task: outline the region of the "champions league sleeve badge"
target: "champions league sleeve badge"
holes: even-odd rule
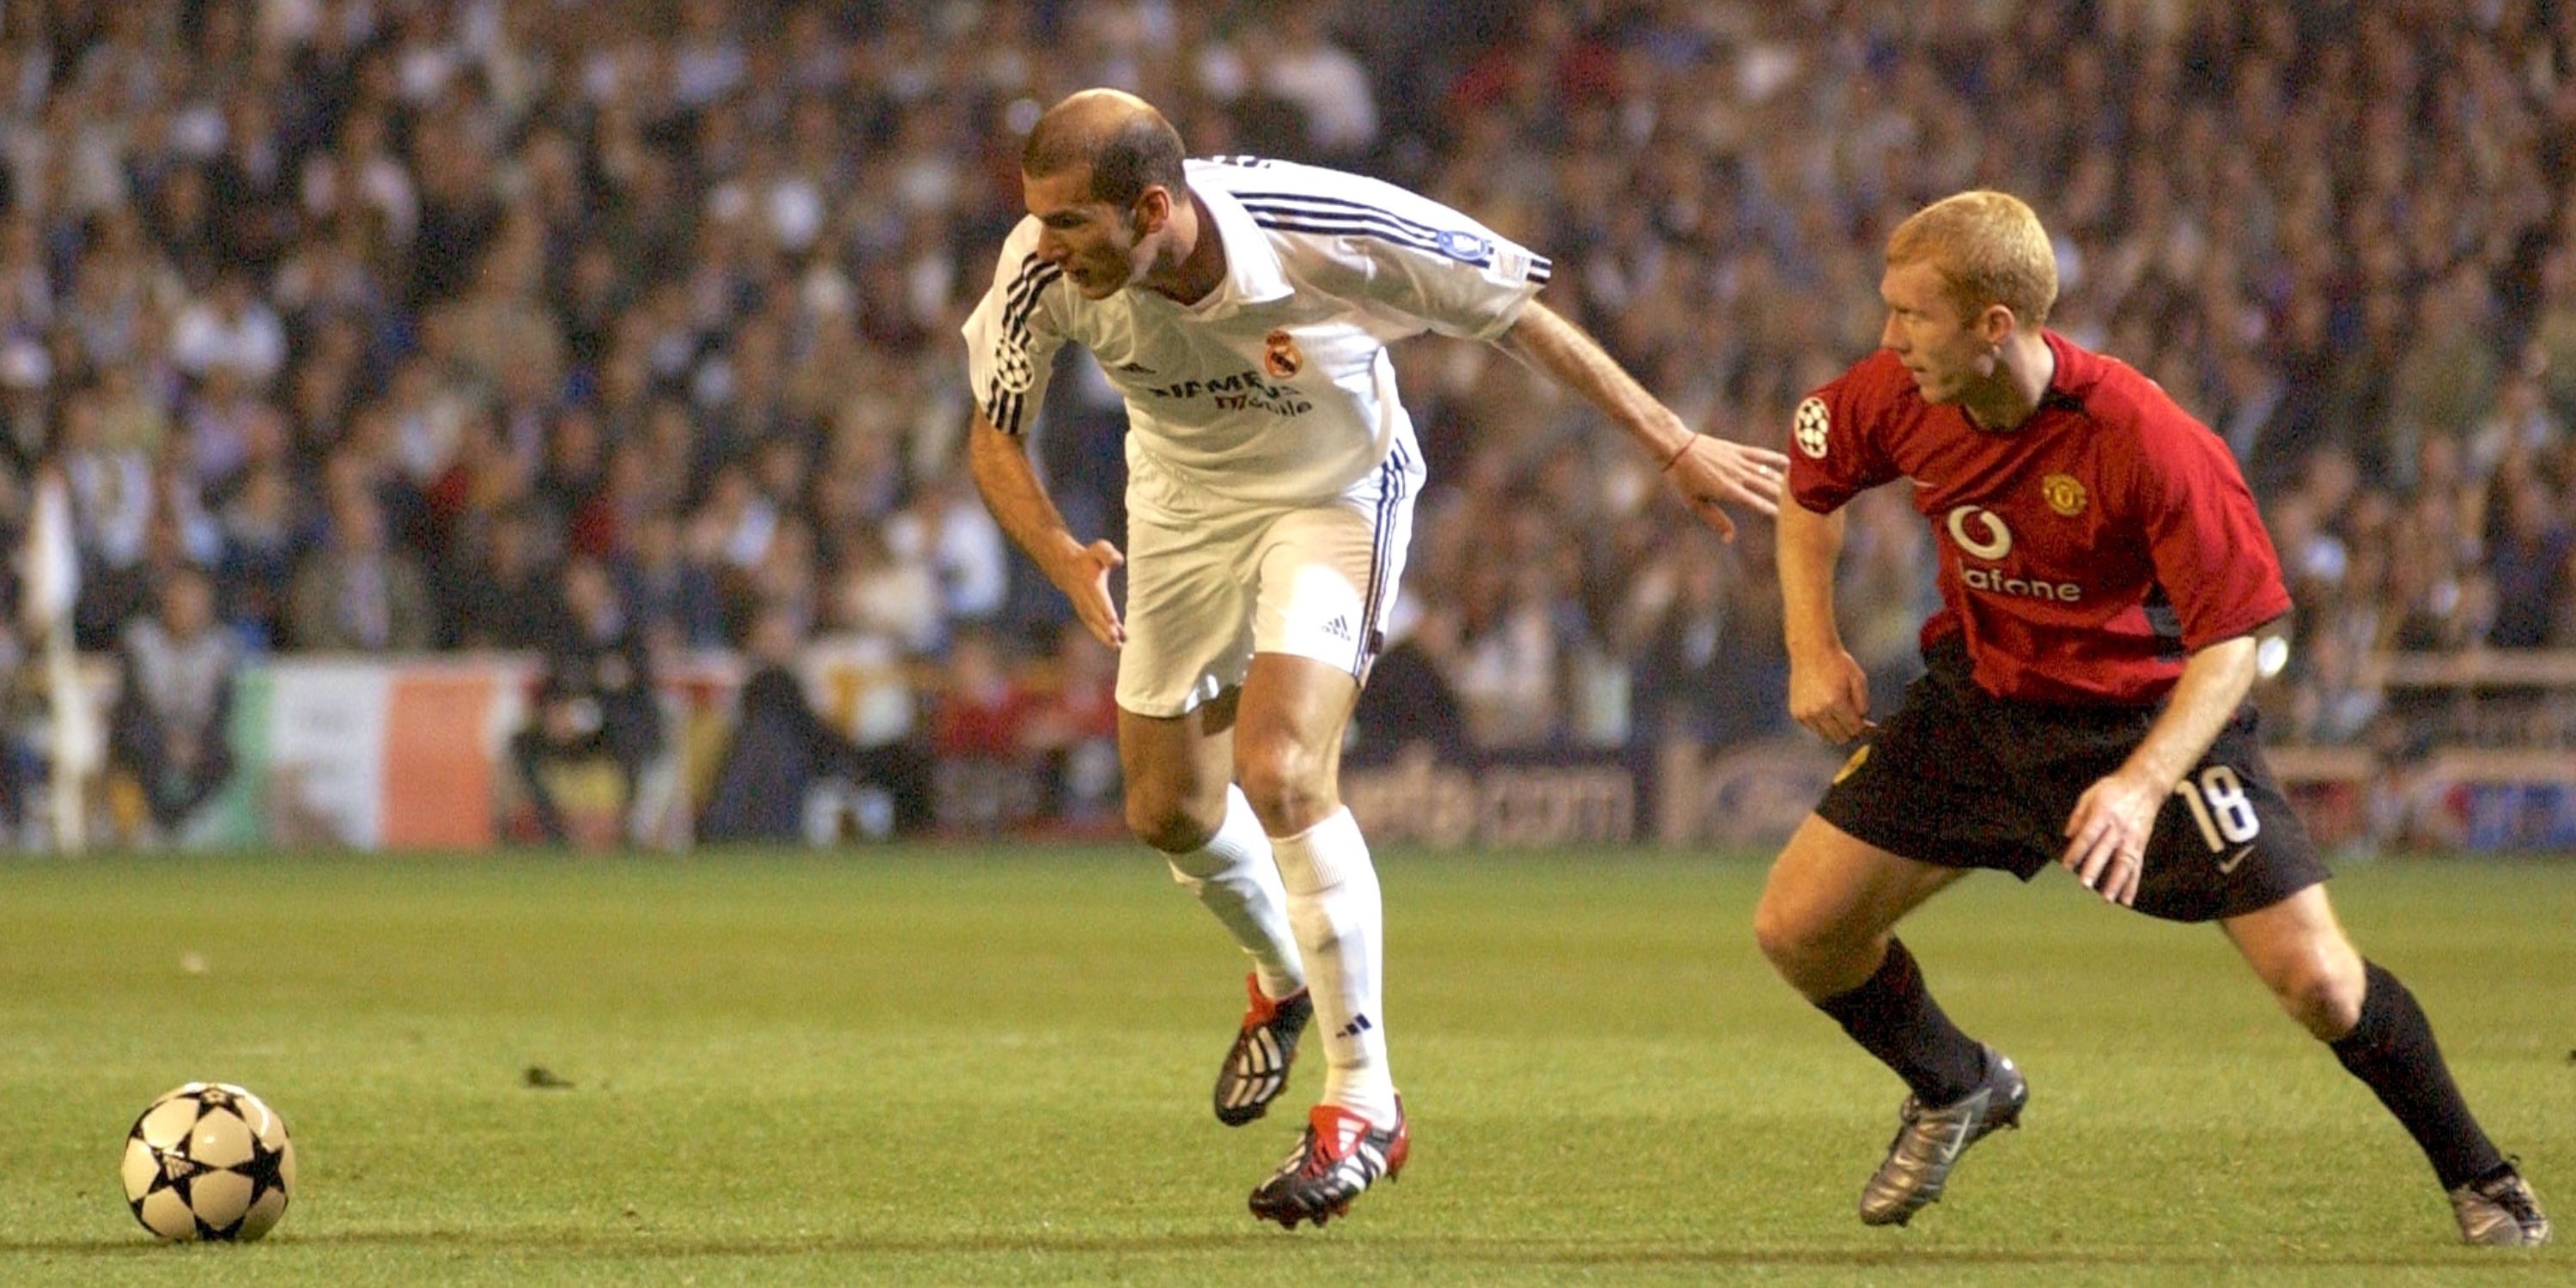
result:
[[[1793,426],[1794,441],[1802,453],[1813,459],[1822,459],[1827,454],[1829,417],[1826,406],[1821,398],[1811,396],[1799,404],[1794,413]]]

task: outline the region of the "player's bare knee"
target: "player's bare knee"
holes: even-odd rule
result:
[[[2301,954],[2295,961],[2275,971],[2267,981],[2284,1011],[2316,1037],[2328,1040],[2347,1034],[2358,1023],[2366,981],[2356,957],[2348,965],[2333,954],[2318,952]]]
[[[1143,784],[1131,783],[1125,797],[1125,819],[1132,834],[1141,842],[1165,854],[1185,854],[1206,845],[1222,824],[1224,797],[1217,796],[1214,809],[1196,808],[1186,795]]]
[[[1777,968],[1783,968],[1797,956],[1803,939],[1802,929],[1778,901],[1766,891],[1756,907],[1753,919],[1753,931],[1756,943],[1763,956]]]
[[[1837,969],[1850,954],[1844,939],[1796,908],[1794,901],[1765,893],[1754,914],[1754,937],[1761,952],[1785,980],[1802,991],[1811,992],[1822,980],[1845,973]]]
[[[1252,809],[1270,835],[1281,837],[1298,835],[1320,822],[1337,806],[1337,797],[1328,778],[1325,758],[1295,747],[1273,747],[1242,754],[1239,761],[1240,784]]]
[[[1215,827],[1203,824],[1183,811],[1140,812],[1131,805],[1127,818],[1130,831],[1142,843],[1165,854],[1185,854],[1203,847],[1215,833]]]

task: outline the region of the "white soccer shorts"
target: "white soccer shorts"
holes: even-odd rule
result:
[[[1403,444],[1341,497],[1305,508],[1219,502],[1156,469],[1157,462],[1131,451],[1125,643],[1121,652],[1116,699],[1121,708],[1147,717],[1175,718],[1241,684],[1255,652],[1288,654],[1320,661],[1364,680],[1384,640],[1409,542],[1413,509],[1424,475],[1408,444]]]

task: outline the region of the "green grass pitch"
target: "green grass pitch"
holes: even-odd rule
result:
[[[1296,1113],[1227,1131],[1207,1111],[1208,1083],[1239,1008],[1240,960],[1207,917],[1136,850],[865,850],[830,856],[12,860],[0,874],[0,1284],[635,1284],[2544,1283],[2576,1282],[2576,1249],[2464,1250],[2418,1153],[2357,1083],[2276,1011],[2216,933],[2107,910],[2054,871],[2027,888],[1991,875],[1954,887],[1907,930],[1951,1014],[2024,1064],[2034,1088],[2025,1128],[1982,1144],[1912,1230],[1864,1229],[1852,1206],[1890,1131],[1900,1086],[1769,975],[1747,933],[1759,863],[1686,855],[1381,856],[1390,935],[1389,1032],[1417,1134],[1411,1169],[1323,1232],[1255,1225],[1243,1196],[1291,1144]],[[2332,887],[2355,938],[2423,998],[2474,1106],[2566,1223],[2576,1205],[2576,864],[2391,862],[2350,871]],[[294,1209],[265,1244],[163,1248],[131,1223],[115,1181],[122,1132],[152,1095],[191,1077],[237,1081],[265,1095],[293,1125],[302,1168]],[[1302,1106],[1321,1073],[1306,1065],[1285,1103]],[[530,1087],[532,1065],[571,1085]]]

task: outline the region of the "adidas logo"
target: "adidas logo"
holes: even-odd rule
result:
[[[1358,1014],[1337,1032],[1336,1037],[1343,1038],[1354,1038],[1373,1029],[1373,1022],[1364,1014]]]
[[[1351,626],[1346,616],[1337,615],[1323,626],[1325,633],[1337,639],[1348,641],[1352,638]]]

